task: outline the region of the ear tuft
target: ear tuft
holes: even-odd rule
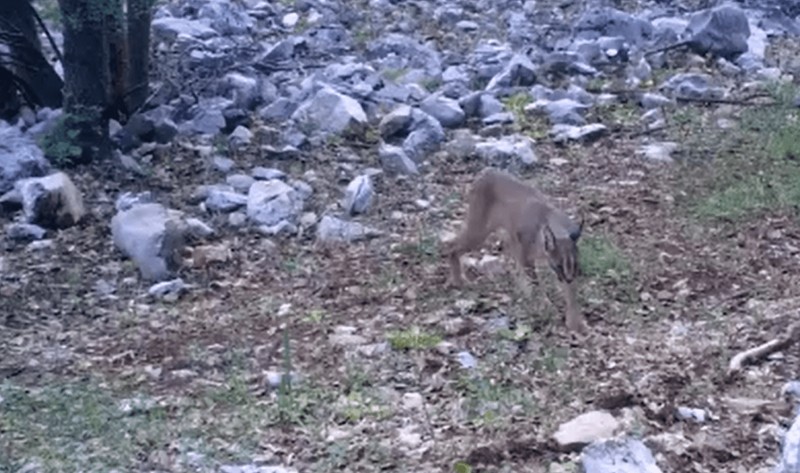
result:
[[[552,230],[549,225],[545,225],[543,228],[544,244],[545,250],[549,251],[553,251],[555,248],[555,236]]]

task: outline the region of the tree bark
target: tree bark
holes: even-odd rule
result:
[[[63,20],[64,34],[64,70],[65,96],[64,105],[67,136],[73,144],[81,149],[81,156],[73,161],[87,162],[110,157],[111,150],[108,129],[108,121],[105,115],[108,105],[110,77],[109,64],[109,46],[106,35],[106,16],[110,10],[110,5],[119,0],[59,0]]]
[[[150,35],[153,0],[128,0],[127,20],[128,40],[128,52],[127,56],[129,61],[128,78],[129,90],[127,104],[127,110],[132,113],[144,104],[149,94],[149,68],[150,46]]]
[[[30,100],[33,104],[55,108],[61,107],[63,99],[62,92],[63,82],[51,65],[43,55],[39,38],[36,27],[35,12],[29,0],[1,0],[0,5],[0,42],[8,46],[11,53],[11,63],[9,68],[26,86],[26,99]]]

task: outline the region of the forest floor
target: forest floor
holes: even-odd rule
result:
[[[654,163],[638,156],[634,105],[622,104],[600,110],[611,133],[591,145],[557,148],[540,138],[537,149],[540,165],[522,175],[558,199],[570,213],[587,218],[581,243],[581,304],[593,334],[578,343],[566,332],[552,276],[540,269],[541,287],[527,298],[512,280],[510,262],[488,241],[482,252],[501,257],[460,290],[444,288],[447,266],[438,253],[443,233],[456,231],[464,212],[463,195],[483,163],[440,153],[421,177],[409,178],[377,177],[375,206],[361,220],[387,233],[372,241],[330,246],[316,245],[313,235],[282,239],[226,228],[223,215],[207,219],[221,234],[209,244],[229,257],[204,268],[185,268],[180,276],[196,287],[176,301],[149,300],[133,266],[112,247],[109,224],[115,197],[121,190],[154,190],[165,204],[193,212],[184,202],[195,186],[224,179],[185,147],[175,145],[144,179],[131,179],[110,165],[72,171],[95,215],[81,226],[57,234],[52,248],[36,252],[20,248],[0,256],[0,272],[8,275],[0,289],[0,378],[0,472],[39,464],[44,471],[211,471],[219,464],[282,464],[302,472],[453,471],[457,461],[479,472],[576,471],[577,453],[559,453],[550,439],[558,425],[588,410],[607,409],[621,419],[627,432],[645,439],[665,472],[767,472],[780,449],[779,428],[793,419],[779,392],[783,383],[797,378],[798,347],[747,368],[741,377],[725,379],[730,356],[784,333],[800,304],[800,233],[795,210],[800,201],[800,128],[786,120],[789,106],[678,107],[660,136],[682,146],[673,163]],[[342,144],[333,144],[303,162],[268,162],[255,152],[232,156],[245,172],[254,165],[279,167],[298,179],[309,169],[316,173],[308,209],[319,213],[341,196]],[[700,425],[674,418],[677,406],[706,409],[710,417]],[[375,148],[364,148],[347,163],[357,168],[378,166]],[[275,379],[288,366],[296,375],[290,386],[275,387]],[[100,280],[119,284],[113,296],[102,296]],[[534,133],[538,125],[521,119],[518,131]],[[731,130],[717,127],[720,117],[736,124]]]

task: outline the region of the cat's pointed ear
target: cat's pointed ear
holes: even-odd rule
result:
[[[546,251],[554,251],[556,244],[555,240],[555,236],[552,230],[549,225],[544,225],[543,231],[544,247]]]

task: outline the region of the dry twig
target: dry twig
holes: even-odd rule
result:
[[[764,358],[769,355],[785,349],[794,344],[800,337],[800,323],[795,323],[787,332],[784,336],[773,339],[763,344],[741,352],[735,355],[730,361],[727,374],[729,378],[741,371],[744,365],[753,361]]]

